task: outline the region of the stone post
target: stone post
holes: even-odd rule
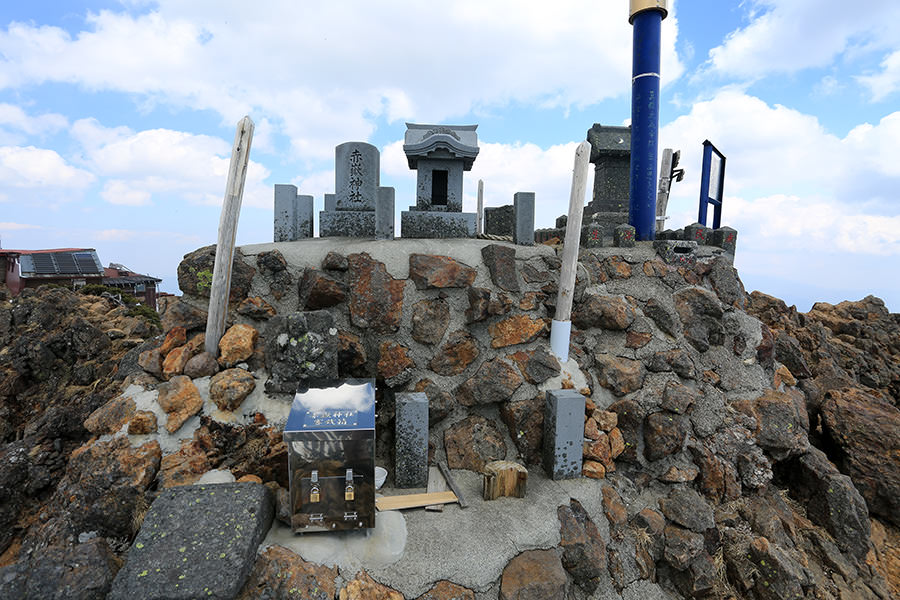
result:
[[[395,480],[397,487],[403,488],[426,487],[428,479],[428,400],[424,392],[397,394],[395,408]]]
[[[544,415],[543,454],[543,463],[547,475],[554,480],[580,477],[582,470],[582,442],[584,438],[584,421],[585,401],[584,396],[574,390],[563,389],[548,391]]]

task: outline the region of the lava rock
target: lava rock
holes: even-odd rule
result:
[[[251,373],[241,368],[232,368],[221,372],[210,378],[209,397],[223,411],[235,411],[250,393],[255,389],[256,383],[255,379]]]
[[[269,376],[265,386],[267,392],[295,393],[300,382],[311,378],[322,379],[332,379],[338,377],[338,332],[334,325],[334,316],[325,310],[276,316],[268,322],[265,335],[265,361]]]
[[[576,584],[589,594],[593,593],[599,585],[600,579],[606,572],[607,565],[606,546],[596,526],[580,503],[572,498],[568,506],[561,506],[556,510],[560,523],[560,546],[562,550],[562,565],[572,576]]]
[[[448,427],[444,433],[444,443],[449,469],[467,469],[480,472],[486,463],[496,460],[502,460],[506,458],[506,446],[501,432],[487,419],[479,415],[472,415]]]
[[[352,324],[361,328],[368,328],[377,333],[390,333],[398,331],[402,314],[404,281],[395,279],[388,273],[383,263],[374,260],[366,253],[348,255],[349,270],[348,277],[350,296],[350,315]]]
[[[454,287],[459,288],[470,286],[474,281],[476,274],[475,269],[446,256],[411,254],[409,258],[409,277],[415,284],[417,289],[444,288]]]
[[[412,326],[411,334],[414,339],[422,344],[433,345],[440,342],[447,330],[450,320],[450,313],[449,306],[444,299],[427,299],[416,303],[412,308],[411,322]]]
[[[514,368],[499,358],[482,363],[475,375],[459,386],[456,393],[460,403],[465,406],[469,406],[507,401],[523,383],[523,379]]]

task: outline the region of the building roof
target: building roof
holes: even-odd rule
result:
[[[162,279],[134,272],[124,265],[117,263],[110,263],[109,267],[104,268],[104,276],[103,283],[107,285],[118,286],[124,286],[142,283],[146,284],[162,282]]]
[[[416,170],[419,159],[433,158],[463,161],[464,170],[470,171],[479,152],[477,141],[476,125],[434,125],[407,123],[407,130],[405,136],[403,149],[407,156],[410,169]]]
[[[595,163],[603,156],[630,156],[631,146],[631,126],[604,126],[596,122],[587,132],[587,140],[591,145],[591,153],[590,162]]]
[[[30,250],[6,251],[20,253],[20,273],[22,278],[47,278],[70,277],[74,278],[87,277],[99,277],[103,275],[104,271],[99,259],[95,250],[90,248],[68,248],[64,249]]]

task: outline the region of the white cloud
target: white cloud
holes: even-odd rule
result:
[[[5,146],[0,148],[0,189],[6,189],[8,193],[11,188],[46,188],[56,194],[61,189],[82,190],[91,184],[95,179],[94,175],[84,170],[72,166],[55,151],[31,146],[23,147]]]
[[[134,132],[125,127],[105,128],[94,119],[78,120],[73,126],[73,134],[84,146],[86,163],[97,175],[113,178],[107,181],[101,194],[106,201],[115,204],[135,206],[153,204],[155,199],[182,200],[197,204],[219,205],[223,200],[232,146],[219,138],[165,129],[157,129]],[[268,169],[257,162],[251,160],[248,169],[243,198],[243,205],[267,208],[271,207],[271,189],[264,181],[269,175]]]
[[[17,230],[36,229],[40,229],[40,226],[28,224],[24,224],[11,222],[0,222],[0,231],[6,230],[8,231]]]
[[[54,113],[49,113],[33,116],[26,113],[21,107],[6,103],[0,103],[0,143],[7,145],[22,145],[26,140],[28,136],[41,136],[59,131],[65,128],[68,123],[67,119],[62,115]]]
[[[750,0],[746,3],[752,18],[748,25],[729,34],[723,44],[710,50],[709,66],[714,73],[731,78],[756,78],[775,73],[793,73],[807,68],[824,67],[835,61],[842,52],[862,53],[893,48],[900,37],[900,4],[893,0],[871,0],[865,4],[836,2],[824,3],[820,0]]]
[[[625,8],[612,3],[583,0],[554,4],[532,0],[484,2],[477,0],[412,4],[404,1],[324,3],[271,0],[250,4],[243,2],[160,0],[150,12],[139,16],[105,11],[87,16],[87,29],[71,35],[58,27],[13,23],[0,36],[0,89],[45,82],[67,82],[89,89],[137,94],[145,103],[215,110],[229,125],[245,114],[267,120],[291,140],[295,153],[306,158],[327,158],[335,144],[351,139],[368,139],[379,119],[439,122],[473,111],[505,106],[512,101],[549,106],[582,106],[629,93],[632,34]],[[673,10],[663,26],[663,81],[678,79],[684,69],[676,54],[677,16]]]
[[[873,75],[860,76],[856,79],[870,89],[873,101],[879,101],[900,90],[900,49],[886,56],[881,65],[881,72]]]
[[[900,133],[900,111],[887,116],[878,123],[858,126],[842,139],[827,132],[816,118],[779,105],[772,106],[753,96],[726,90],[710,100],[696,104],[690,113],[661,128],[661,146],[682,149],[682,165],[686,170],[686,181],[674,184],[668,210],[672,229],[696,220],[701,160],[701,141],[708,137],[727,157],[723,222],[740,230],[742,243],[761,251],[774,245],[806,251],[841,252],[890,255],[900,254],[900,207],[895,190],[900,186],[900,167],[892,158],[892,150]]]

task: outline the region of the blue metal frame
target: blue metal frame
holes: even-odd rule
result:
[[[721,216],[724,191],[726,157],[708,140],[703,141],[703,160],[701,174],[701,186],[700,190],[698,222],[706,227],[707,219],[707,209],[709,204],[714,205],[713,230],[721,227]],[[714,152],[720,161],[720,168],[718,174],[717,198],[713,198],[709,195],[711,179],[712,157]]]

